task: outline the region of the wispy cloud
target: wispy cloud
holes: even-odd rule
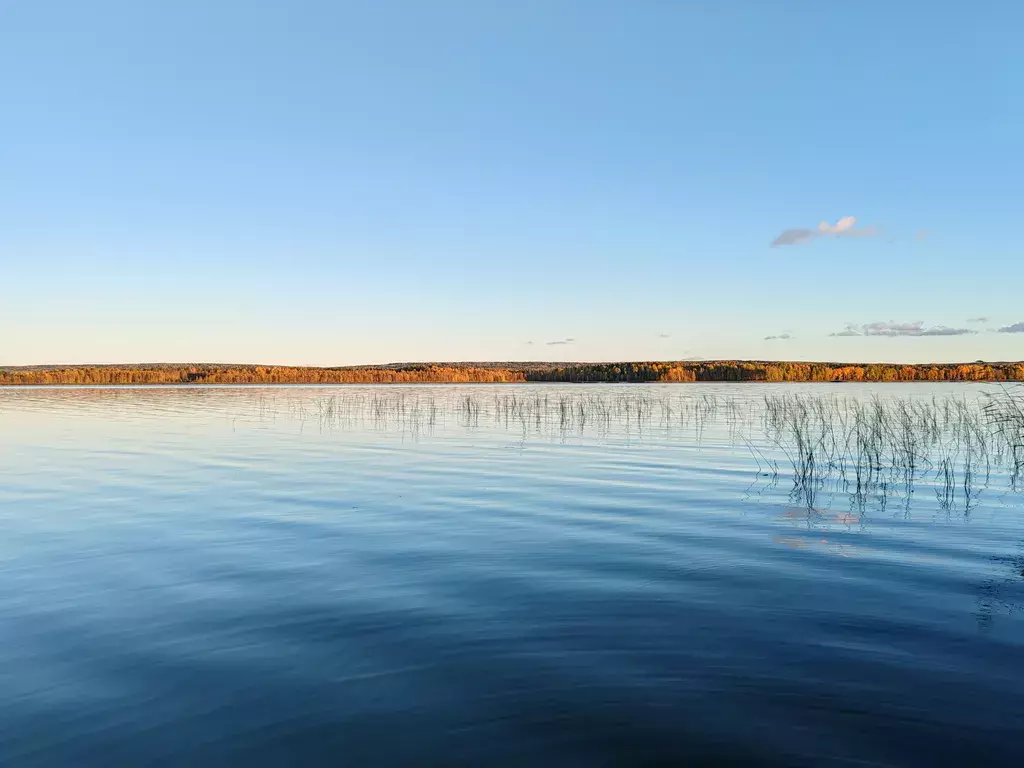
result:
[[[920,335],[923,331],[923,322],[919,321],[911,323],[895,323],[891,322],[876,322],[867,324],[862,327],[865,335],[890,336],[915,336]]]
[[[975,324],[982,324],[990,322],[990,317],[981,316],[979,317],[969,318],[965,321],[968,323]]]
[[[791,245],[795,245],[807,242],[818,235],[814,230],[804,229],[788,229],[780,233],[771,244],[772,247]]]
[[[789,340],[793,338],[790,333],[783,333],[776,335],[771,335],[764,337],[764,340]]]
[[[834,224],[824,221],[820,222],[817,229],[799,228],[786,229],[771,242],[772,247],[803,244],[819,237],[856,237],[877,235],[878,231],[874,226],[856,227],[856,218],[852,216],[846,216],[841,218]]]
[[[950,327],[946,326],[938,326],[926,329],[919,335],[924,336],[953,336],[970,335],[978,333],[971,329]]]
[[[1018,322],[1011,325],[1005,326],[998,329],[998,333],[1024,333],[1024,322]]]
[[[660,333],[657,338],[666,339],[667,339],[671,337],[671,335],[667,333]]]
[[[556,346],[567,345],[571,344],[575,342],[575,338],[567,338],[560,340],[555,340],[546,342],[546,346]]]
[[[891,322],[875,322],[861,325],[847,324],[843,331],[831,333],[831,337],[935,337],[968,335],[977,334],[975,330],[964,328],[956,328],[942,325],[925,327],[922,321],[902,323]]]

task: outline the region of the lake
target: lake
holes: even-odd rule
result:
[[[1024,508],[1012,442],[990,417],[991,385],[649,385],[106,388],[10,388],[0,392],[0,761],[7,765],[103,764],[248,765],[492,765],[573,766],[701,763],[803,765],[1017,765],[1024,740]]]

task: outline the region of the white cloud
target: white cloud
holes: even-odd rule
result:
[[[910,323],[896,323],[891,322],[877,322],[866,324],[861,327],[865,335],[899,336],[904,335],[912,336],[921,335],[923,328],[923,321],[919,321]]]
[[[976,334],[974,330],[962,328],[955,328],[947,326],[936,326],[925,330],[919,335],[924,336],[958,336]]]
[[[856,222],[856,218],[852,216],[847,216],[839,219],[834,226],[825,221],[821,221],[818,226],[818,232],[822,234],[841,234],[852,229]]]
[[[925,328],[922,321],[898,323],[890,322],[876,322],[860,325],[848,324],[843,331],[832,333],[830,337],[849,337],[860,336],[883,337],[928,337],[969,335],[976,334],[975,330],[964,328],[955,328],[942,325]]]
[[[852,216],[843,216],[834,225],[826,221],[821,221],[815,230],[804,228],[796,228],[786,229],[772,241],[771,246],[773,247],[806,243],[818,237],[830,236],[835,237],[849,237],[872,236],[879,234],[875,226],[856,227],[857,218]]]

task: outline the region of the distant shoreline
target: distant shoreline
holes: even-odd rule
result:
[[[513,362],[417,363],[332,367],[312,367],[236,364],[129,364],[0,367],[0,386],[67,385],[287,384],[516,383],[545,382],[590,383],[665,382],[685,383],[716,382],[1024,382],[1024,362],[927,363],[923,364],[703,360],[595,363]]]

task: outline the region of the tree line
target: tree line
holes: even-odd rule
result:
[[[690,361],[682,362],[635,362],[580,364],[509,363],[496,365],[421,364],[328,368],[257,365],[115,365],[0,368],[0,385],[144,385],[167,384],[376,384],[431,383],[606,382],[806,382],[1024,381],[1024,363],[925,364],[921,365],[730,361]]]

